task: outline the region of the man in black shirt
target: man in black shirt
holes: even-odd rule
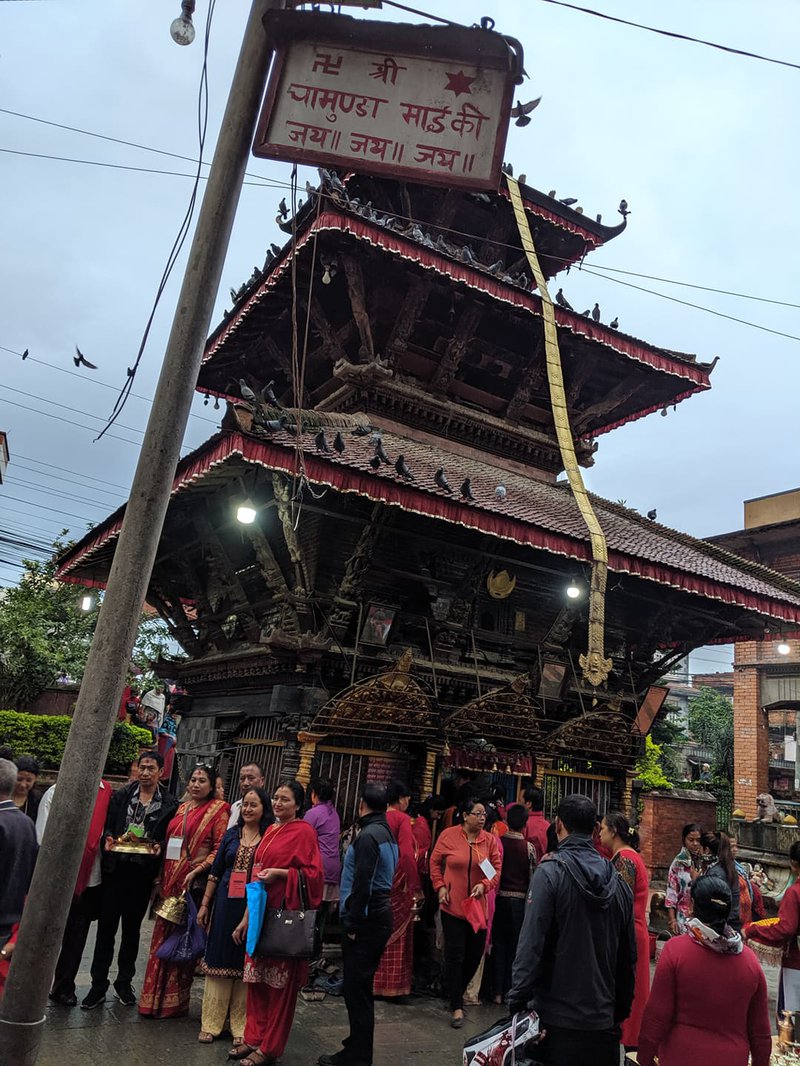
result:
[[[161,864],[161,856],[132,855],[108,850],[114,840],[129,831],[163,845],[167,828],[178,807],[178,800],[160,784],[164,758],[156,751],[145,751],[138,758],[139,778],[115,792],[110,802],[106,819],[102,875],[102,892],[95,948],[91,968],[92,986],[80,1005],[84,1010],[94,1009],[104,1003],[109,985],[108,975],[113,959],[117,931],[121,921],[122,932],[118,958],[118,971],[114,986],[115,997],[125,1005],[136,1005],[136,995],[132,986],[139,947],[140,930],[151,896],[154,882]]]

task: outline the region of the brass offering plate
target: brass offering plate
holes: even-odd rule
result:
[[[123,836],[116,838],[110,846],[109,851],[113,853],[129,854],[134,855],[156,855],[157,843],[145,838],[138,838],[131,834],[126,833]]]

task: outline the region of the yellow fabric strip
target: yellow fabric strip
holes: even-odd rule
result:
[[[590,591],[588,627],[588,653],[579,657],[584,676],[589,683],[596,686],[606,680],[612,665],[611,660],[604,657],[604,619],[607,572],[607,545],[605,536],[592,506],[578,465],[569,418],[553,303],[538,258],[516,178],[505,175],[522,245],[533,274],[542,302],[547,377],[557,439],[563,465],[573,494],[589,533],[593,558]]]

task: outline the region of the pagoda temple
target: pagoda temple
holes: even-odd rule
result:
[[[600,618],[608,666],[604,680],[591,679],[581,664],[589,640],[593,545],[565,467],[545,364],[544,298],[534,283],[509,192],[475,193],[323,171],[321,184],[282,226],[290,237],[244,285],[208,342],[197,389],[227,404],[220,431],[180,462],[147,596],[189,658],[163,668],[181,680],[193,697],[192,713],[182,723],[178,750],[225,752],[231,770],[256,757],[269,775],[322,773],[333,779],[343,815],[352,813],[363,780],[406,775],[418,793],[429,794],[447,767],[466,767],[492,775],[512,796],[523,776],[544,783],[550,805],[566,791],[588,791],[603,809],[628,801],[632,766],[665,691],[656,684],[672,663],[704,643],[760,639],[772,626],[800,624],[800,584],[604,499],[588,497],[607,546],[607,577]],[[599,436],[708,389],[714,364],[635,338],[560,303],[555,319],[569,432],[578,464],[593,464]],[[521,182],[517,187],[544,278],[555,278],[624,230],[628,215],[623,200],[619,226],[605,226]],[[124,513],[122,507],[60,558],[59,578],[99,587],[106,581]]]

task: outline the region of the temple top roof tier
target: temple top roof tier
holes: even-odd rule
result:
[[[508,197],[422,188],[352,175],[342,182],[333,174],[283,228],[296,228],[297,252],[294,270],[291,243],[270,253],[264,266],[236,293],[235,306],[209,339],[197,388],[233,400],[241,398],[241,379],[256,390],[270,382],[281,405],[343,412],[360,410],[486,448],[555,476],[561,468],[545,370],[541,299],[531,286]],[[622,334],[619,330],[562,306],[556,316],[570,418],[580,461],[589,466],[597,435],[709,388],[712,365]],[[616,232],[588,221],[554,201],[552,211],[538,203],[548,198],[524,187],[529,212],[534,212],[534,239],[544,263],[563,265],[584,253],[590,238],[599,242]],[[298,324],[297,354],[293,357],[293,317]]]

